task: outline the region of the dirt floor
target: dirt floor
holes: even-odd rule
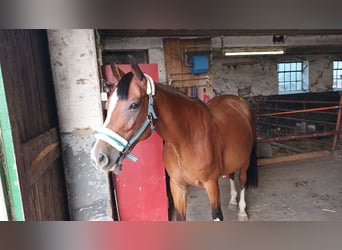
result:
[[[249,188],[246,193],[247,210],[250,221],[342,221],[342,150],[332,152],[330,156],[305,160],[274,164],[259,168],[259,188]],[[207,195],[205,190],[197,187],[190,187],[188,194],[187,221],[211,221],[211,212]],[[222,177],[219,181],[220,185],[222,209],[225,220],[229,220],[236,221],[238,210],[233,211],[228,209],[228,204],[230,195],[229,180]]]

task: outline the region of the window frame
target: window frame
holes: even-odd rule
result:
[[[309,88],[308,87],[308,63],[305,61],[282,61],[277,63],[277,71],[278,93],[280,95],[286,94],[303,93],[308,92]]]
[[[341,91],[342,89],[342,60],[333,60],[332,63],[332,89],[335,91]],[[335,68],[335,63],[337,63],[337,68]],[[336,82],[336,86],[335,84],[335,80],[339,82]],[[336,75],[335,73],[336,71]]]

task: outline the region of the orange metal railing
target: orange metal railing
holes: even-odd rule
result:
[[[337,148],[339,139],[341,134],[342,102],[342,95],[340,94],[339,100],[330,101],[312,100],[292,100],[276,99],[276,98],[256,100],[257,119],[258,143],[282,142],[294,140],[304,140],[325,137],[332,137],[332,143],[329,148],[333,150]]]

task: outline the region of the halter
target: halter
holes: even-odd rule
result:
[[[153,96],[155,93],[155,87],[154,83],[152,79],[148,74],[144,74],[147,80],[147,92],[149,99],[147,116],[144,122],[139,129],[128,141],[124,138],[115,132],[107,128],[103,127],[95,131],[95,138],[99,140],[103,140],[115,148],[122,153],[117,162],[122,162],[123,159],[127,157],[128,158],[135,162],[137,161],[137,158],[129,153],[130,153],[132,149],[132,145],[137,141],[144,132],[149,125],[150,125],[152,133],[155,128],[153,124],[153,119],[157,119],[153,106]]]

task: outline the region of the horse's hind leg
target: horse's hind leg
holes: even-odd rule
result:
[[[239,207],[239,211],[238,215],[239,221],[246,221],[248,220],[248,216],[246,212],[246,208],[245,193],[245,186],[247,178],[247,175],[246,170],[242,169],[241,170],[239,175],[240,187],[240,194]]]
[[[211,180],[205,183],[204,184],[205,188],[207,191],[210,203],[212,210],[212,219],[215,221],[221,221],[223,220],[223,216],[221,208],[220,199],[220,194],[219,189],[218,180]]]
[[[228,207],[228,209],[233,210],[235,210],[237,206],[237,193],[235,184],[234,179],[234,173],[231,173],[230,175],[229,173],[230,190],[230,199]]]
[[[248,216],[246,212],[246,208],[245,195],[245,188],[242,188],[240,193],[239,210],[238,217],[240,222],[241,221],[246,221],[248,220]]]
[[[176,215],[176,220],[179,221],[185,221],[186,219],[186,198],[187,186],[185,185],[179,184],[172,179],[170,181],[170,187],[173,199]]]

